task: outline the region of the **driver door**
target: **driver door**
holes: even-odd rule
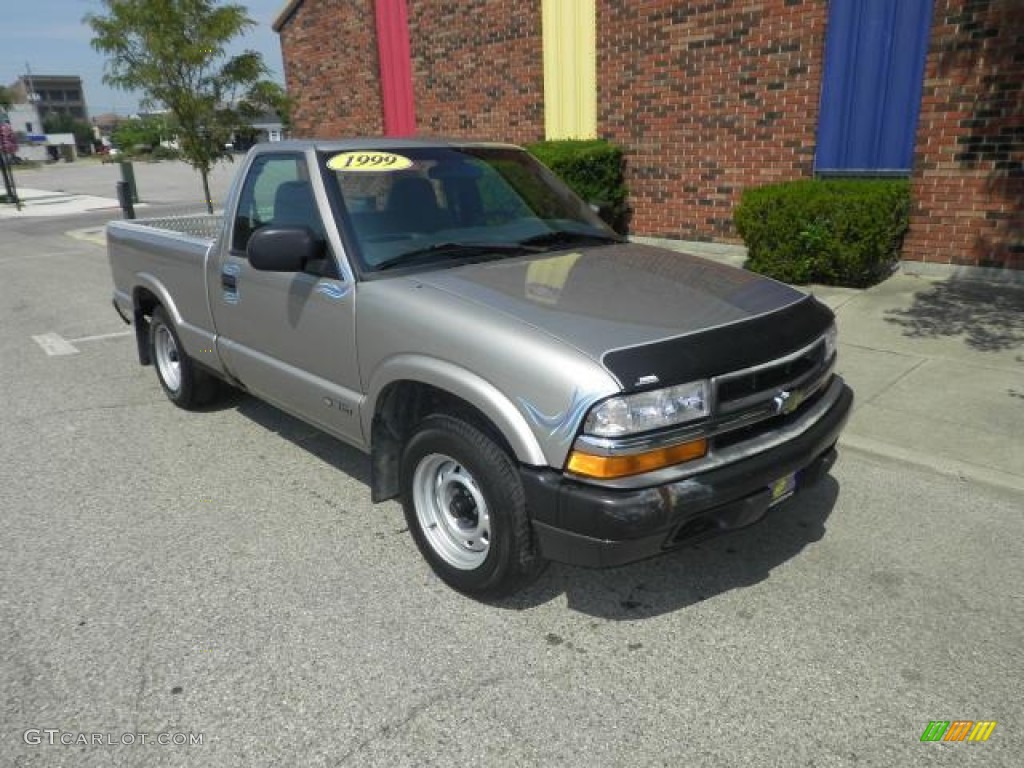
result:
[[[358,413],[360,383],[355,349],[354,284],[341,279],[336,259],[327,245],[327,257],[295,273],[259,271],[251,266],[245,253],[248,240],[254,231],[267,226],[306,226],[325,240],[325,230],[310,182],[307,161],[303,153],[275,153],[255,157],[245,179],[231,229],[231,238],[209,282],[215,323],[218,331],[218,351],[229,372],[253,394],[349,442],[360,446],[364,444]]]

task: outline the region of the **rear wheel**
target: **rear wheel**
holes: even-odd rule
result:
[[[211,403],[219,393],[219,382],[212,376],[197,368],[185,352],[176,330],[162,307],[156,307],[151,317],[149,338],[150,354],[161,386],[166,395],[174,404],[187,410]]]
[[[477,597],[495,597],[511,593],[538,576],[545,562],[537,555],[526,510],[525,497],[518,473],[510,457],[492,438],[470,424],[446,415],[433,415],[423,421],[405,447],[402,464],[402,501],[407,522],[419,549],[438,576],[455,589]]]

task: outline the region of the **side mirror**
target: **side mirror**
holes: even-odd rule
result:
[[[248,259],[252,267],[257,270],[279,272],[301,272],[308,262],[324,257],[326,248],[324,242],[320,239],[307,227],[277,227],[272,226],[259,229],[251,235],[246,248]]]

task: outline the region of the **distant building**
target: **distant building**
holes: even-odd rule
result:
[[[0,116],[5,115],[15,133],[19,134],[22,138],[43,133],[42,123],[37,110],[31,103],[15,103],[5,110],[0,110]]]
[[[254,118],[251,126],[255,133],[255,142],[274,142],[281,141],[285,137],[284,127],[280,117],[273,113],[264,113]]]
[[[52,115],[68,115],[76,119],[88,120],[88,114],[81,77],[75,76],[53,75],[34,75],[24,75],[9,86],[17,102],[34,104],[41,118],[45,119]]]
[[[41,120],[34,106],[29,103],[15,103],[8,108],[0,110],[0,122],[5,120],[10,123],[18,142],[17,156],[23,160],[44,161],[47,156],[46,150],[47,138],[43,132]]]
[[[127,119],[123,116],[113,113],[102,113],[92,117],[91,121],[93,126],[98,129],[101,136],[110,136],[119,124]]]

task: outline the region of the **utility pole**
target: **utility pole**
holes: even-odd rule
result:
[[[26,61],[25,65],[26,67],[26,74],[25,79],[27,91],[27,99],[31,102],[35,100],[34,88],[32,82],[32,76],[29,62]]]
[[[25,64],[26,68],[25,82],[26,86],[26,96],[27,100],[35,109],[40,121],[42,121],[44,117],[35,106],[39,99],[39,95],[35,92],[30,65],[26,60]],[[40,132],[42,129],[40,125]]]

